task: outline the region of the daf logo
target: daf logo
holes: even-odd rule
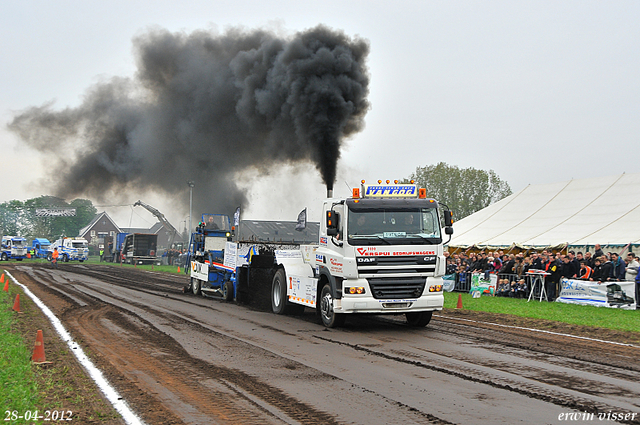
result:
[[[365,264],[370,263],[374,263],[376,262],[376,258],[374,257],[357,257],[357,263]]]

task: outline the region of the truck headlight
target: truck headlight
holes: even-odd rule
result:
[[[351,294],[363,294],[366,292],[364,287],[346,287],[345,290],[346,293]]]

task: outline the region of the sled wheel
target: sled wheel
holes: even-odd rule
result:
[[[222,290],[224,300],[228,301],[232,301],[234,298],[234,294],[233,285],[231,281],[228,281],[224,283]]]
[[[192,285],[191,283],[192,289],[192,293],[195,295],[200,295],[201,293],[201,283],[199,279],[193,279],[192,277]]]

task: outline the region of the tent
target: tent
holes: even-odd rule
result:
[[[467,248],[473,246],[512,247],[591,246],[597,243],[603,246],[623,246],[640,244],[640,173],[564,181],[548,184],[531,185],[455,223],[455,231],[449,248]]]

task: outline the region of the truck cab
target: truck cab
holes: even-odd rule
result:
[[[0,249],[0,260],[6,261],[10,259],[14,259],[20,261],[26,257],[27,251],[27,243],[26,239],[21,237],[15,236],[3,236],[2,239]]]
[[[59,255],[59,260],[65,262],[78,260],[78,261],[82,262],[88,259],[88,241],[83,238],[77,238],[65,237],[57,240],[49,246],[49,259],[53,251],[57,247]]]
[[[37,258],[47,258],[50,248],[51,243],[48,239],[44,238],[37,238],[32,241],[31,249],[36,259]]]
[[[445,273],[446,262],[443,253],[443,236],[438,202],[426,197],[426,192],[413,184],[388,184],[367,185],[363,182],[362,187],[354,189],[352,197],[344,199],[329,198],[323,202],[324,218],[321,222],[319,244],[310,246],[302,246],[298,255],[292,252],[276,252],[278,262],[282,267],[282,272],[274,277],[272,301],[282,300],[286,303],[305,305],[315,307],[324,325],[328,327],[341,326],[347,314],[360,313],[385,314],[405,314],[408,325],[423,326],[429,323],[433,311],[441,310],[444,302],[442,277]],[[451,212],[445,209],[445,234],[452,234]],[[280,287],[282,283],[277,279],[284,280],[286,291]]]

